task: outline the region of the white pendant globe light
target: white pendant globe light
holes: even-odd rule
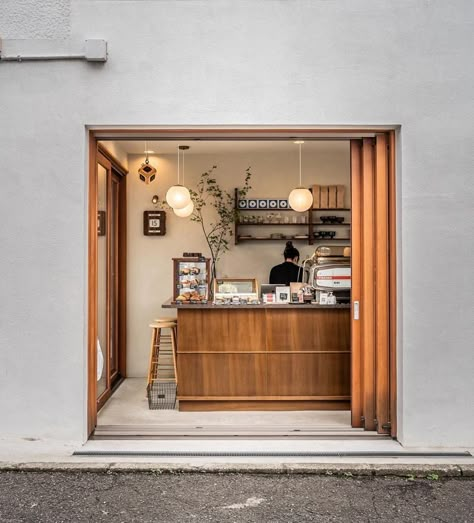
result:
[[[190,203],[185,207],[181,209],[173,209],[175,215],[183,218],[188,217],[193,213],[194,209],[194,204],[191,200]]]
[[[174,209],[182,209],[188,205],[190,201],[190,195],[189,190],[185,187],[181,185],[177,184],[169,188],[166,194],[166,200],[169,205]]]
[[[313,203],[313,198],[311,192],[307,189],[303,187],[297,187],[291,191],[288,199],[289,205],[294,211],[301,212],[307,211],[311,207]]]
[[[172,208],[176,210],[184,209],[191,201],[191,197],[188,189],[184,186],[179,183],[180,163],[180,150],[189,149],[189,146],[178,146],[178,183],[169,188],[166,194],[166,201]]]
[[[311,192],[306,188],[302,187],[301,162],[301,145],[305,142],[301,141],[293,142],[299,145],[299,186],[291,191],[288,199],[289,205],[292,209],[298,212],[303,212],[308,210],[312,206],[313,202],[313,197]]]

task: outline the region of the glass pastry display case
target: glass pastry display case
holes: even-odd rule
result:
[[[173,258],[173,262],[174,268],[173,273],[174,277],[173,294],[173,303],[180,304],[202,304],[207,303],[209,297],[210,285],[210,259],[201,257],[184,257],[182,258]]]
[[[213,294],[214,298],[214,304],[219,305],[221,304],[250,305],[259,303],[259,294],[258,283],[255,278],[237,279],[239,278],[216,278],[214,282]]]

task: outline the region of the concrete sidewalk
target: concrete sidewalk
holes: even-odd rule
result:
[[[127,440],[91,441],[85,443],[11,438],[0,440],[0,470],[43,470],[148,471],[229,472],[244,471],[250,473],[294,473],[372,475],[390,475],[427,477],[431,472],[441,476],[466,477],[474,474],[474,459],[473,455],[443,456],[422,456],[414,457],[407,454],[415,452],[438,452],[444,449],[407,449],[394,440],[370,441],[319,440],[173,440]],[[369,452],[375,452],[373,456],[352,457],[351,452]],[[229,453],[242,452],[241,456],[213,456],[212,452]],[[89,456],[78,456],[73,453],[84,450],[100,454]],[[274,453],[263,457],[244,455],[262,451]],[[324,453],[347,452],[345,456],[324,455]],[[377,455],[377,451],[394,453],[390,457]],[[445,449],[454,452],[464,452],[469,449]],[[146,455],[157,451],[158,456]],[[124,452],[132,453],[126,456],[119,454]],[[188,455],[194,451],[196,456]]]

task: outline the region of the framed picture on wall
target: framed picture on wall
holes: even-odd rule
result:
[[[162,236],[166,234],[166,211],[144,211],[144,235],[151,236]]]

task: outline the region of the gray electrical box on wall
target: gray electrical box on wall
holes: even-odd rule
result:
[[[87,61],[92,61],[103,62],[107,61],[107,43],[105,40],[97,39],[91,40],[85,40],[85,57]]]

